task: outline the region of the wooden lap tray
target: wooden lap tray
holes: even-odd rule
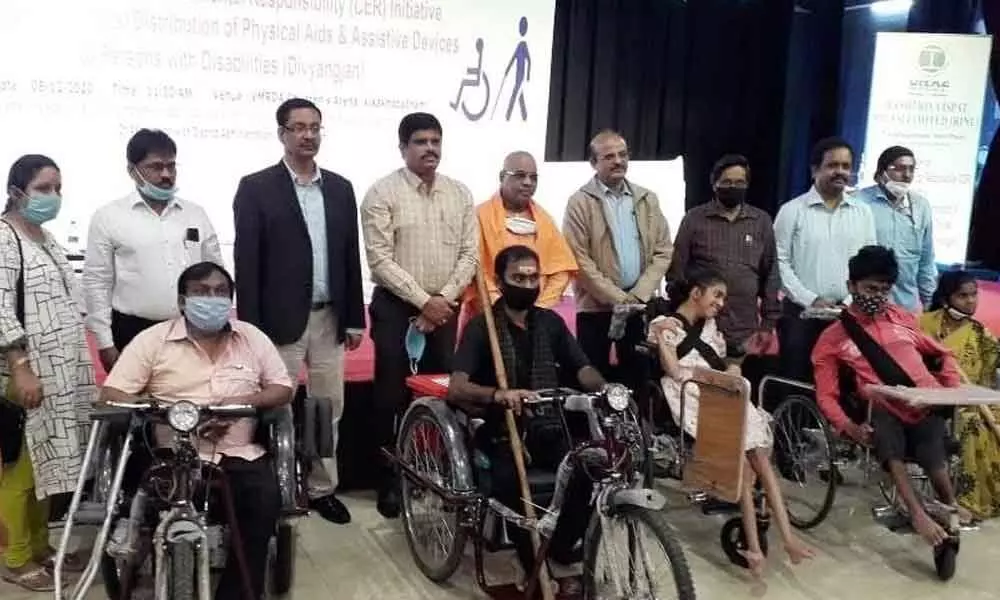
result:
[[[446,398],[448,392],[449,376],[442,374],[421,374],[411,376],[406,379],[406,386],[418,397],[432,397],[440,399]]]
[[[904,402],[914,405],[955,406],[964,406],[986,404],[1000,404],[1000,391],[994,390],[980,386],[964,384],[956,388],[914,388],[877,385],[870,385],[866,387],[866,392],[886,398]]]
[[[741,495],[744,473],[744,445],[746,434],[746,414],[750,392],[748,383],[741,377],[705,369],[696,369],[684,387],[690,391],[695,385],[699,389],[697,434],[693,457],[685,464],[683,483],[685,488],[704,492],[723,501],[738,503]]]

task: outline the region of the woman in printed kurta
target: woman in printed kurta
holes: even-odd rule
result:
[[[997,387],[997,369],[1000,364],[1000,343],[973,315],[977,307],[978,297],[976,279],[970,274],[961,270],[942,274],[929,312],[920,316],[920,324],[924,332],[938,340],[953,352],[963,373],[970,383],[987,387]],[[988,518],[1000,515],[1000,425],[1000,406],[981,407],[959,409],[957,429],[961,450],[958,479],[958,503],[979,518]]]
[[[5,465],[0,480],[0,509],[8,535],[3,578],[32,591],[52,590],[51,564],[53,553],[48,544],[48,499],[74,490],[79,475],[88,432],[90,408],[96,392],[93,367],[88,351],[76,281],[63,249],[41,225],[56,217],[61,205],[61,175],[53,160],[36,154],[20,158],[11,168],[7,186],[9,198],[0,227],[0,351],[0,389],[6,390],[5,399],[25,409],[23,446],[16,461]],[[23,305],[19,289],[23,284]]]

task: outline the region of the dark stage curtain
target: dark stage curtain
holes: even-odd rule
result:
[[[782,146],[786,77],[794,4],[793,0],[558,0],[556,10],[546,161],[578,161],[587,159],[587,144],[592,135],[603,128],[617,129],[625,136],[634,160],[665,160],[684,155],[688,208],[710,197],[708,177],[712,163],[724,153],[737,152],[748,155],[753,172],[750,201],[773,213],[777,189],[783,180],[778,161]]]
[[[987,267],[1000,270],[1000,244],[995,233],[1000,220],[1000,130],[992,142],[977,189],[973,208],[969,255],[971,260],[980,261]],[[1000,98],[1000,2],[994,0],[981,3],[987,32],[993,36],[990,66],[990,78],[995,91]]]
[[[940,33],[970,33],[980,11],[979,0],[915,0],[910,12],[907,30],[913,32]]]

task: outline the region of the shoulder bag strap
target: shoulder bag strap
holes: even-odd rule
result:
[[[886,351],[883,347],[876,342],[846,310],[841,313],[840,320],[850,338],[856,345],[884,385],[894,386],[915,387],[914,381]]]
[[[10,223],[3,219],[0,219],[10,230],[16,242],[19,259],[19,265],[18,274],[15,286],[16,297],[15,308],[15,312],[18,320],[23,327],[25,324],[24,306],[25,302],[24,279],[24,261],[23,250],[20,238],[15,228]]]

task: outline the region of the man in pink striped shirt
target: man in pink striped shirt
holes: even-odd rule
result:
[[[181,317],[155,325],[138,334],[124,349],[107,378],[102,393],[102,401],[128,402],[136,396],[151,396],[162,402],[188,401],[197,404],[247,404],[263,409],[283,406],[291,401],[292,384],[278,351],[265,334],[251,324],[230,318],[234,286],[232,278],[224,268],[210,261],[189,266],[178,278],[178,292]],[[269,540],[275,530],[280,508],[279,490],[272,463],[262,447],[254,443],[255,419],[242,419],[235,422],[214,424],[204,430],[198,449],[203,459],[217,462],[226,474],[231,489],[251,582],[257,596],[262,598]],[[229,560],[219,585],[216,599],[242,598],[238,561]],[[156,432],[157,446],[169,446],[169,432],[159,427]]]

